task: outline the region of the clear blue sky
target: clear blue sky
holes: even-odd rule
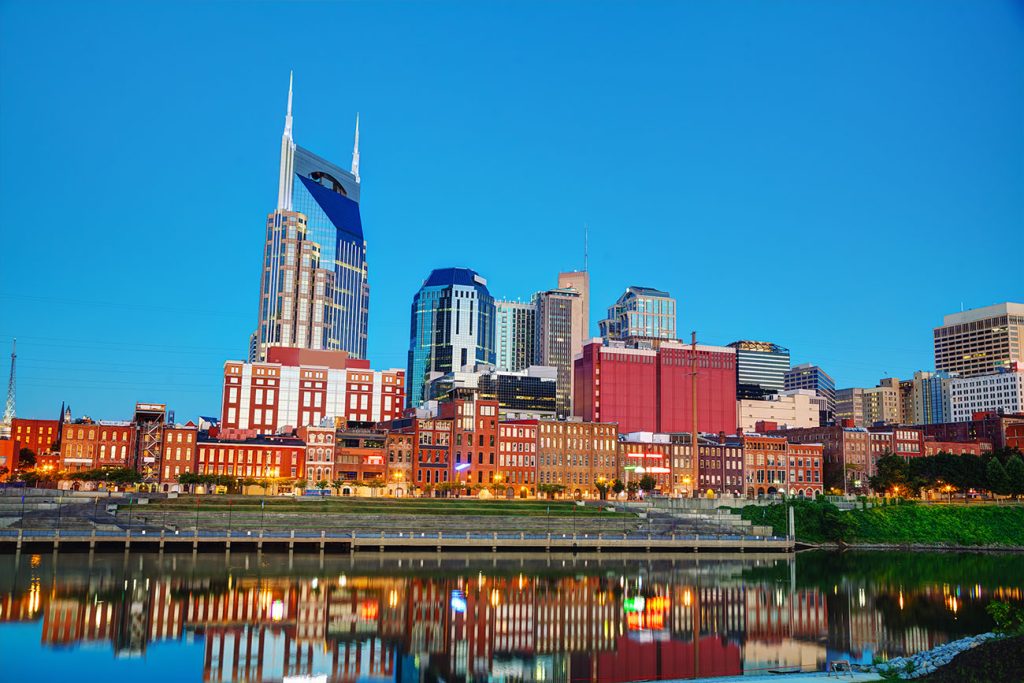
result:
[[[431,268],[464,264],[484,274],[495,296],[524,298],[582,263],[582,225],[589,222],[593,322],[629,283],[665,288],[679,299],[679,329],[714,344],[755,337],[791,347],[794,362],[818,362],[843,386],[873,386],[884,374],[903,376],[932,365],[931,330],[947,312],[1024,297],[1024,4],[992,0],[835,2],[467,3],[0,3],[0,328],[4,381],[9,338],[19,337],[18,415],[55,417],[62,399],[95,418],[125,419],[137,400],[167,402],[181,419],[219,412],[222,361],[243,358],[255,318],[264,220],[276,201],[277,167],[289,69],[294,69],[296,142],[348,166],[355,113],[362,112],[362,207],[371,277],[370,354],[374,367],[405,367],[411,297]]]

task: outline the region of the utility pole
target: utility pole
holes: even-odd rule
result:
[[[691,379],[692,397],[691,395],[692,413],[691,454],[691,474],[693,486],[690,492],[699,490],[699,440],[698,417],[698,364],[696,331],[692,331],[691,338],[691,360],[692,366]]]

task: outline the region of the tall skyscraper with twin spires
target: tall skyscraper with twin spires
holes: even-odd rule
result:
[[[267,218],[259,301],[258,325],[250,340],[249,361],[265,361],[268,347],[279,346],[326,350],[343,350],[358,358],[366,358],[369,297],[367,258],[359,207],[359,123],[357,114],[351,171],[347,171],[295,143],[292,136],[292,82],[290,78],[287,111],[281,147],[277,208]]]

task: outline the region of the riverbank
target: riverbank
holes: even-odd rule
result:
[[[930,683],[1017,683],[1024,680],[1024,636],[1006,637],[990,632],[957,640],[911,656],[897,658],[867,667],[859,667],[864,673],[877,673],[888,679],[915,680]]]
[[[797,541],[811,544],[843,546],[859,548],[968,549],[989,548],[1003,550],[1024,550],[1024,506],[984,504],[956,505],[923,505],[908,501],[902,503],[841,512],[834,505],[822,500],[812,501],[792,501],[784,504],[762,507],[749,506],[742,509],[740,516],[755,523],[771,526],[777,535],[788,531],[788,506],[794,507]]]

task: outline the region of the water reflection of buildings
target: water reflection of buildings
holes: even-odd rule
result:
[[[288,677],[323,674],[335,682],[374,679],[399,681],[446,680],[568,681],[585,679],[599,683],[727,675],[786,666],[821,667],[830,651],[860,654],[887,651],[891,656],[933,645],[946,637],[924,626],[886,627],[882,603],[896,594],[876,594],[855,584],[824,592],[811,588],[794,589],[789,583],[744,583],[738,571],[714,575],[672,567],[662,571],[548,576],[474,573],[439,577],[336,574],[313,577],[241,575],[215,579],[177,574],[99,571],[87,576],[24,577],[0,598],[0,621],[42,620],[42,641],[52,646],[108,642],[118,656],[142,655],[150,642],[191,641],[204,649],[203,680],[213,683],[232,681],[278,681]],[[949,596],[939,587],[915,592],[914,600],[948,601]],[[959,600],[986,602],[979,588]]]

